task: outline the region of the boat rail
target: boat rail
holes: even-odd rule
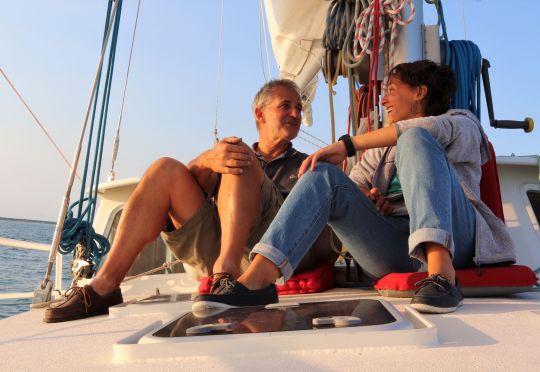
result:
[[[50,252],[50,245],[41,243],[19,240],[2,237],[0,237],[0,248],[12,248],[43,251]],[[33,297],[33,292],[9,292],[7,293],[0,293],[0,300],[16,299],[31,298]],[[62,256],[58,254],[56,261],[56,273],[55,290],[61,291],[62,265]]]

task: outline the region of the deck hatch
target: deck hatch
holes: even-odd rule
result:
[[[153,337],[193,337],[187,334],[189,329],[210,324],[230,323],[231,326],[212,332],[199,334],[206,336],[214,334],[235,334],[296,331],[327,328],[333,328],[333,326],[313,326],[313,318],[344,316],[356,317],[362,320],[357,326],[361,327],[393,323],[397,320],[380,301],[371,299],[325,302],[303,303],[296,306],[267,309],[263,306],[257,307],[235,308],[227,309],[213,315],[209,313],[205,314],[189,312],[154,333]]]

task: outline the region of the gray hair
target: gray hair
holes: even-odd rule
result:
[[[282,87],[290,89],[298,93],[299,96],[301,96],[301,92],[299,87],[294,81],[287,79],[274,79],[264,84],[255,96],[252,105],[252,109],[258,131],[259,127],[259,123],[256,117],[255,110],[258,108],[263,108],[269,104],[273,97],[273,92],[274,88],[278,87]]]

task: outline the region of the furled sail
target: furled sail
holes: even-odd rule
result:
[[[321,62],[325,54],[325,49],[322,41],[325,28],[326,14],[331,1],[321,0],[265,0],[265,8],[272,47],[280,72],[280,77],[290,79],[296,82],[303,92],[304,110],[303,123],[307,126],[312,125],[311,105],[317,85],[314,79],[321,67]]]

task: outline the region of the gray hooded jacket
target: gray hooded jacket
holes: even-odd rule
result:
[[[474,261],[477,265],[507,262],[515,262],[516,257],[513,243],[504,223],[480,200],[480,190],[481,166],[489,160],[489,152],[488,141],[479,121],[469,110],[450,110],[442,115],[405,120],[394,123],[398,137],[406,130],[413,127],[423,127],[445,148],[449,162],[452,164],[466,196],[476,210],[476,240]],[[353,167],[350,173],[350,178],[359,186],[369,189],[373,187],[379,188],[381,194],[385,195],[396,168],[394,163],[396,146],[382,148],[370,149],[363,154],[362,160]],[[403,201],[393,203],[395,217],[408,214]]]

